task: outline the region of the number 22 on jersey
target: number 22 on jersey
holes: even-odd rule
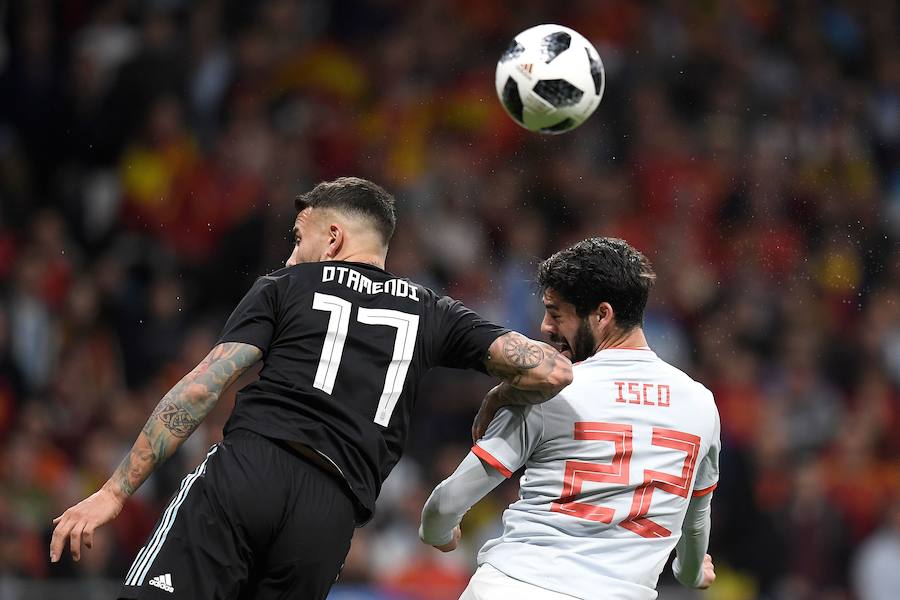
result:
[[[623,486],[629,485],[633,432],[633,425],[598,422],[575,422],[574,439],[613,442],[615,451],[610,464],[599,464],[574,460],[566,461],[562,494],[560,498],[552,504],[551,510],[585,519],[609,524],[613,521],[615,510],[609,507],[581,502],[575,500],[581,493],[584,482],[608,483]],[[677,475],[649,469],[644,470],[643,481],[634,492],[630,514],[617,525],[643,537],[669,537],[672,532],[646,516],[649,512],[654,489],[659,489],[686,499],[689,495],[691,482],[700,450],[701,440],[698,436],[665,428],[653,427],[651,445],[669,448],[685,454],[681,473]]]
[[[375,423],[387,427],[403,389],[414,351],[420,316],[389,309],[372,309],[359,307],[357,311],[357,322],[374,326],[387,326],[396,329],[393,351],[386,375],[384,385],[374,417]],[[324,344],[315,376],[313,386],[331,395],[339,368],[348,331],[350,318],[353,306],[350,302],[339,297],[316,292],[314,296],[312,309],[330,313]]]

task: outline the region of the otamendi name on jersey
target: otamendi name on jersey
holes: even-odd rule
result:
[[[359,293],[370,294],[386,293],[396,297],[407,298],[418,301],[417,289],[415,285],[404,279],[392,279],[382,282],[374,281],[366,276],[351,268],[339,266],[323,266],[322,282],[336,281]]]

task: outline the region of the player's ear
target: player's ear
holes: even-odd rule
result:
[[[337,223],[333,223],[329,226],[328,239],[328,247],[326,253],[327,258],[333,258],[339,254],[345,240],[345,232],[343,227]]]
[[[612,326],[615,318],[614,311],[610,303],[606,302],[600,302],[592,313],[590,318],[596,321],[597,326],[604,328]]]

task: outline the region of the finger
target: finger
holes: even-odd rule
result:
[[[92,549],[93,545],[94,531],[94,527],[89,525],[83,529],[82,539],[84,544],[87,549]]]
[[[63,517],[63,515],[60,515],[52,520],[52,522],[53,524],[57,524]]]
[[[69,532],[74,524],[71,519],[65,517],[55,526],[51,539],[51,560],[57,561],[61,556],[65,548]]]
[[[65,544],[73,524],[70,520],[63,520],[58,523],[51,537],[50,554],[51,562],[58,562],[65,547]]]
[[[80,522],[75,524],[69,534],[70,551],[74,560],[79,562],[81,553],[81,536],[86,523]]]

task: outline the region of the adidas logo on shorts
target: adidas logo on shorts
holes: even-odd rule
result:
[[[174,588],[172,582],[171,575],[167,573],[153,578],[148,581],[149,585],[157,587],[161,589],[170,593],[174,593]]]

